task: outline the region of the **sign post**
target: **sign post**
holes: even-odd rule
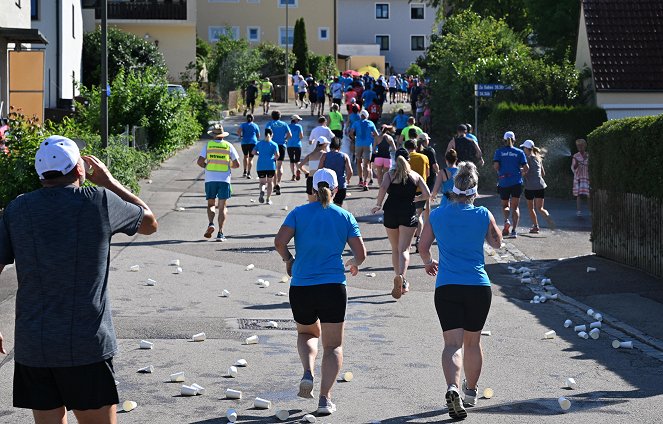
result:
[[[474,108],[475,116],[475,134],[478,138],[478,105],[480,97],[492,97],[494,91],[512,90],[514,88],[510,85],[498,84],[474,84],[474,90],[475,104]]]

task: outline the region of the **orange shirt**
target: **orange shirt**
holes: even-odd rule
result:
[[[412,170],[418,173],[426,181],[429,174],[430,164],[427,156],[423,154],[415,152],[411,152],[409,162]],[[421,191],[417,189],[417,193],[421,193]]]

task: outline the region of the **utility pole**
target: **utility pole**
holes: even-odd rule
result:
[[[290,0],[286,0],[285,15],[286,19],[285,32],[285,77],[284,90],[285,92],[284,101],[287,105],[288,101],[288,96],[289,74],[288,47],[289,43],[289,32],[288,28],[289,18],[289,4]]]
[[[101,143],[104,148],[108,146],[108,98],[109,94],[108,79],[108,65],[107,42],[107,0],[100,0],[101,16],[101,80],[100,84],[101,94],[100,129]]]

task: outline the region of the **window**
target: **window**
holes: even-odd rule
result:
[[[421,20],[425,19],[425,13],[424,4],[411,4],[411,19],[414,20]]]
[[[389,19],[389,4],[387,3],[377,3],[376,6],[376,19]]]
[[[411,50],[414,51],[421,51],[425,50],[425,36],[421,35],[415,35],[411,36]]]
[[[278,0],[278,7],[283,8],[285,8],[287,4],[288,6],[289,7],[298,7],[298,0]]]
[[[279,42],[283,47],[286,43],[286,28],[284,27],[280,27],[279,30]],[[292,46],[294,38],[294,27],[288,27],[287,32],[287,42],[289,46]]]
[[[319,30],[318,35],[319,33],[319,39],[322,40],[329,40],[329,28],[327,27],[321,27],[317,30]]]
[[[260,40],[260,27],[247,27],[247,39],[252,42],[259,42]]]
[[[209,26],[208,29],[208,37],[210,42],[217,42],[222,35],[226,35],[231,37],[232,39],[236,40],[240,38],[240,32],[238,26],[229,27],[221,26]]]
[[[31,20],[39,20],[39,1],[37,0],[31,0]]]
[[[377,35],[375,36],[376,44],[380,45],[380,50],[383,51],[388,51],[390,48],[390,36],[388,35]]]

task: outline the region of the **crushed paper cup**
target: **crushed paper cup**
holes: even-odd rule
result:
[[[601,328],[602,327],[602,323],[599,321],[595,321],[597,322],[592,322],[589,327],[591,329]]]
[[[229,389],[228,388],[225,392],[225,394],[226,398],[231,399],[241,399],[242,397],[242,392],[237,390]]]
[[[613,348],[617,349],[619,348],[628,349],[632,349],[633,347],[633,342],[631,341],[620,342],[619,340],[613,340],[612,344]]]
[[[560,407],[563,411],[566,411],[570,409],[571,405],[571,401],[564,397],[560,397],[558,400]]]
[[[228,409],[226,413],[226,417],[228,421],[232,423],[236,422],[238,415],[235,409]]]
[[[485,388],[483,392],[483,397],[487,399],[489,399],[493,397],[494,396],[494,392],[492,388]]]
[[[114,381],[116,386],[120,384],[121,383],[117,380]]]
[[[155,280],[148,278],[146,282],[146,285],[149,286],[155,286],[157,284],[156,280]]]
[[[373,278],[376,277],[376,273],[372,272],[371,273],[367,273],[366,276],[369,277]]]
[[[523,272],[521,276],[524,278],[527,277],[531,277],[531,273],[528,271],[524,271],[526,272]]]
[[[185,373],[183,372],[178,372],[170,375],[170,381],[173,382],[184,382],[185,380]]]
[[[280,283],[288,283],[290,280],[289,276],[285,275],[281,277]]]
[[[152,349],[154,344],[153,343],[146,340],[141,340],[139,346],[140,349]]]
[[[169,264],[169,266],[174,266],[179,267],[181,264],[179,259],[173,259]]]
[[[482,330],[481,332],[481,336],[492,336],[492,332],[488,330]]]
[[[598,328],[594,328],[589,332],[589,336],[594,340],[597,340],[600,336],[600,331]]]
[[[138,265],[133,265],[130,267],[130,271],[133,272],[139,272],[140,270],[140,266]]]
[[[584,331],[580,331],[578,334],[578,336],[586,340],[590,337],[589,336],[588,333]]]
[[[221,296],[224,297],[230,297],[230,293],[229,291],[224,289],[222,292]]]
[[[128,400],[125,400],[122,405],[122,410],[126,412],[130,412],[131,411],[137,407],[137,402]]]
[[[575,389],[577,386],[577,384],[574,378],[567,378],[565,385],[565,387],[569,388],[570,389]]]
[[[263,281],[260,285],[261,288],[265,288],[269,287],[270,283],[271,282],[264,280],[266,281]]]
[[[261,278],[259,278],[258,280],[257,278],[256,284],[259,285],[263,283],[264,283],[265,280]]]
[[[280,420],[281,421],[285,421],[290,417],[290,413],[289,410],[285,410],[281,409],[282,410],[277,410],[275,414],[276,418]]]
[[[541,281],[541,285],[544,285],[551,284],[551,279],[549,278],[543,278]]]
[[[205,340],[206,340],[206,334],[203,332],[199,333],[198,333],[192,336],[192,341],[197,342],[201,342]]]
[[[303,420],[309,423],[316,423],[317,419],[314,415],[310,414],[306,414],[305,416],[304,414]]]
[[[559,296],[557,295],[559,294],[555,293],[548,296],[548,298],[552,300],[557,300]]]
[[[602,314],[601,314],[597,312],[597,313],[594,314],[594,318],[595,320],[600,322],[603,321],[603,318]]]
[[[255,199],[250,199],[251,204],[252,203],[255,203]]]
[[[238,374],[238,370],[236,366],[232,366],[228,368],[227,372],[228,376],[233,377],[231,378],[236,378]]]
[[[582,324],[584,325],[578,325],[574,327],[574,331],[578,332],[585,331],[586,331],[587,328],[586,325]]]
[[[539,299],[540,303],[545,303],[547,300],[547,296],[543,295],[541,295]]]
[[[244,359],[239,359],[235,362],[235,366],[240,367],[246,367],[248,364],[246,360]]]
[[[353,378],[353,373],[348,371],[348,372],[343,373],[342,378],[343,381],[348,382],[352,381],[354,377]]]
[[[553,330],[547,331],[549,332],[544,333],[544,338],[547,339],[554,339],[556,335],[556,332]]]
[[[593,316],[595,312],[595,311],[591,308],[586,311],[587,315]]]
[[[181,267],[177,267],[175,271],[175,274],[181,274],[183,272],[183,268]]]
[[[248,265],[247,265],[245,269],[246,271],[250,271],[254,269],[255,267],[255,265],[254,264],[250,264]]]
[[[257,335],[253,335],[245,339],[245,344],[249,345],[252,344],[256,344],[259,342],[259,338]]]
[[[270,409],[272,405],[271,401],[258,397],[256,397],[254,401],[254,407],[258,409]]]
[[[153,373],[154,369],[153,365],[149,365],[149,366],[141,368],[136,372],[140,373]]]
[[[564,323],[564,327],[567,328],[571,327],[573,324],[573,323],[570,319],[566,319]]]
[[[587,273],[591,272],[595,272],[597,269],[593,267],[587,267],[586,271]]]
[[[206,390],[205,389],[205,388],[195,383],[191,385],[191,387],[197,390],[197,394],[202,395],[204,395]]]
[[[515,267],[509,266],[507,267],[509,271],[513,274],[517,272],[517,269]]]
[[[183,207],[178,207],[174,210],[179,211],[184,211],[187,210]]]
[[[278,328],[278,322],[274,321],[268,321],[266,325],[266,327],[271,328]]]
[[[526,278],[521,278],[521,283],[526,284],[528,284],[532,282],[532,279],[528,277]]]
[[[181,395],[184,396],[196,396],[198,393],[198,389],[192,386],[182,385],[181,388]]]
[[[279,292],[275,294],[277,295],[275,296],[279,296],[283,297],[284,296],[288,296],[288,294],[284,292]]]
[[[152,184],[153,182],[153,180],[149,179],[148,181],[147,179],[147,184]]]
[[[289,207],[288,209],[288,206],[284,206],[282,209],[282,210],[287,211],[288,211]]]

